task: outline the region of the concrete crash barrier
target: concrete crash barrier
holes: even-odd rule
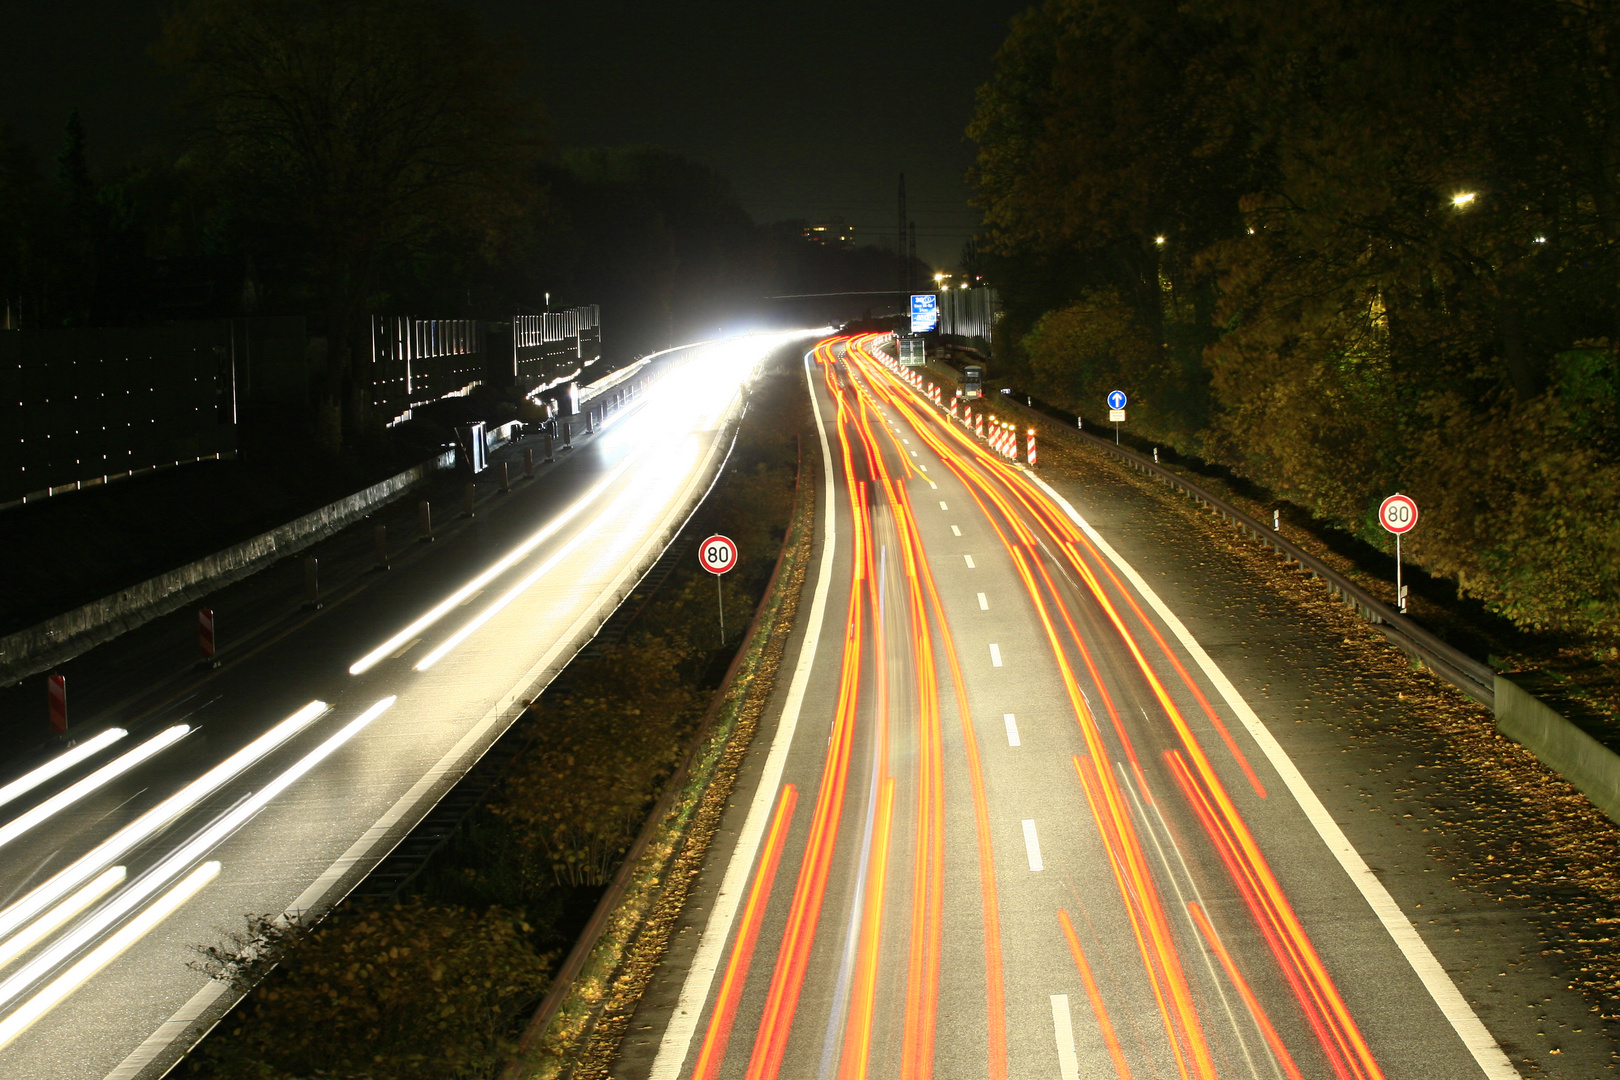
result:
[[[1502,675],[1495,677],[1495,714],[1497,731],[1527,748],[1545,765],[1565,778],[1613,820],[1620,822],[1620,757],[1546,704]]]
[[[454,453],[446,453],[258,536],[0,639],[0,685],[8,685],[65,661],[142,624],[170,612],[215,589],[245,577],[344,528],[379,506],[389,503],[428,476],[454,464]]]

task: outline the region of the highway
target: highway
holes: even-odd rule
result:
[[[869,335],[825,340],[804,361],[826,464],[817,556],[769,723],[762,727],[678,938],[637,1013],[613,1073],[624,1080],[922,1077],[1185,1078],[1507,1078],[1519,1075],[1370,863],[1384,854],[1356,849],[1262,717],[1140,572],[1058,492],[993,447],[998,431],[953,415]]]
[[[253,913],[318,913],[342,897],[466,771],[584,642],[653,560],[707,488],[726,452],[747,381],[762,357],[796,337],[762,335],[685,348],[654,363],[647,385],[587,436],[577,419],[575,446],[535,478],[498,495],[487,476],[474,519],[458,519],[439,505],[433,543],[414,542],[414,499],[392,508],[394,568],[370,573],[371,521],[317,548],[330,584],[323,608],[301,611],[291,575],[274,567],[210,600],[240,642],[218,671],[192,672],[196,616],[159,620],[69,664],[77,749],[73,760],[41,755],[0,772],[0,1075],[12,1080],[159,1076],[237,997],[227,986],[186,967],[199,946],[219,943]],[[43,724],[38,680],[0,699],[7,730]],[[34,784],[32,769],[66,766]]]

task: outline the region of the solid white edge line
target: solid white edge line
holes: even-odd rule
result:
[[[1021,823],[1030,870],[1034,872],[1042,872],[1044,868],[1035,821],[1031,819],[1024,819]]]
[[[1488,1080],[1520,1080],[1520,1075],[1391,895],[1346,837],[1275,737],[1189,631],[1134,568],[1058,493],[1033,473],[1025,474],[1065,511],[1142,595],[1200,667],[1261,748],[1327,847],[1363,896]]]
[[[826,497],[825,536],[816,588],[798,658],[781,717],[754,796],[678,998],[648,1076],[650,1080],[675,1080],[683,1067],[751,870],[778,790],[816,654],[832,578],[835,546],[837,493],[834,482],[830,447],[807,355],[806,378],[822,448]]]
[[[622,572],[539,661],[529,669],[461,740],[283,912],[283,917],[296,917],[319,906],[353,869],[384,841],[397,823],[406,817],[501,718],[518,703],[520,698],[605,607],[618,602],[615,597],[665,533],[679,519],[694,488],[706,476],[724,440],[716,438],[709,453],[672,509]],[[174,1043],[185,1038],[198,1023],[218,1018],[219,1007],[236,992],[228,982],[210,980],[120,1063],[104,1080],[135,1080]]]
[[[1062,1080],[1079,1080],[1079,1064],[1074,1039],[1071,1013],[1068,995],[1064,994],[1050,995],[1050,1000],[1061,1076]]]

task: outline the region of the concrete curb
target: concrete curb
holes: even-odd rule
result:
[[[251,575],[274,561],[308,547],[343,528],[378,507],[391,502],[430,475],[453,465],[454,453],[445,453],[270,531],[0,639],[0,686],[10,685],[30,675],[45,671],[220,587]]]

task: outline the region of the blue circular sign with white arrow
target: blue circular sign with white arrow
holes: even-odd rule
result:
[[[1127,395],[1122,391],[1116,390],[1109,393],[1107,397],[1107,403],[1109,408],[1115,410],[1121,410],[1125,408],[1127,404]]]

